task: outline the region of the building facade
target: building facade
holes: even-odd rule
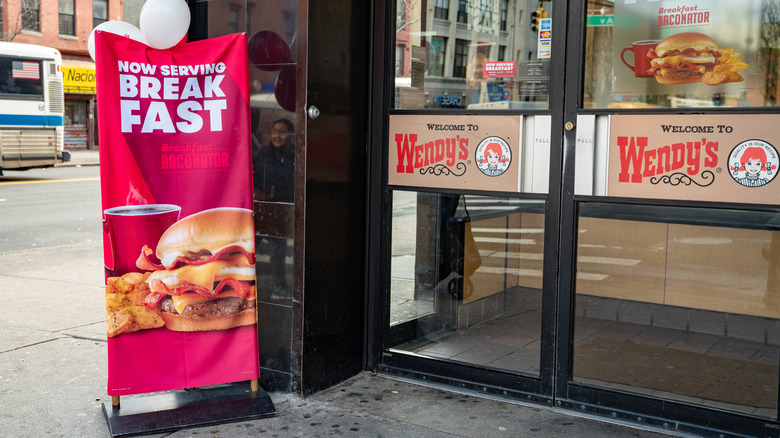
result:
[[[42,45],[58,49],[63,56],[63,76],[65,91],[65,149],[95,149],[98,141],[95,105],[95,68],[88,51],[87,43],[90,33],[95,26],[108,20],[123,20],[123,3],[119,1],[103,0],[86,1],[76,0],[53,1],[49,0],[5,0],[2,6],[2,41]]]
[[[648,427],[709,436],[780,436],[780,303],[777,279],[780,275],[780,195],[773,183],[779,160],[777,81],[779,1],[608,1],[454,0],[356,1],[272,0],[251,2],[192,2],[191,40],[246,31],[249,41],[253,133],[258,143],[267,143],[280,118],[291,122],[295,145],[293,198],[273,199],[256,180],[255,201],[261,382],[265,389],[310,394],[367,370],[479,391],[494,396],[584,412]]]

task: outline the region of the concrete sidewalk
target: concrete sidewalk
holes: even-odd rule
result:
[[[67,167],[90,166],[95,166],[99,165],[99,151],[95,150],[69,150],[71,157],[69,161],[58,164],[54,167]]]
[[[5,303],[0,309],[0,436],[5,437],[108,437],[109,431],[101,409],[103,402],[110,400],[105,391],[107,377],[105,319],[101,241],[0,254],[0,295]],[[540,406],[514,404],[467,393],[457,393],[440,388],[426,386],[366,372],[330,389],[304,399],[287,393],[270,393],[277,412],[277,417],[189,429],[154,436],[188,437],[194,436],[247,437],[255,436],[308,437],[342,435],[360,437],[561,437],[659,437],[664,435],[619,424],[612,424]]]

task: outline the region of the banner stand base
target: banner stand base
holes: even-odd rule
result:
[[[245,381],[221,386],[176,391],[132,398],[122,397],[120,407],[114,407],[111,401],[103,402],[103,410],[112,437],[174,431],[184,428],[271,417],[277,414],[269,395],[260,387],[256,392],[249,389]]]

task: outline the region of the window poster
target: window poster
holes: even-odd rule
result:
[[[718,94],[725,100],[729,94],[736,94],[757,89],[758,84],[761,0],[616,0],[615,5],[613,61],[613,92],[630,95],[665,95],[686,92],[702,99],[711,99]]]
[[[780,205],[780,179],[776,178],[780,167],[780,133],[776,128],[780,123],[780,115],[730,115],[615,115],[610,117],[610,139],[608,157],[608,196],[714,202],[747,203],[766,205]]]
[[[388,184],[394,185],[471,190],[505,191],[516,192],[521,176],[521,140],[522,132],[520,116],[450,116],[425,115],[391,115],[389,125],[389,135]]]
[[[251,152],[246,34],[236,34],[178,45],[166,50],[155,50],[137,41],[101,31],[96,37],[100,138],[101,184],[103,211],[108,367],[108,395],[116,396],[194,387],[257,379],[259,374]]]

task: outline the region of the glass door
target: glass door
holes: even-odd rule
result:
[[[775,292],[779,199],[771,183],[778,171],[777,46],[779,1],[575,0],[553,5],[548,1],[397,1],[387,34],[394,45],[387,109],[385,210],[387,214],[386,310],[379,368],[508,395],[660,426],[776,436],[780,361],[780,308]],[[484,140],[490,137],[507,142],[516,174],[493,185],[473,176],[508,157],[504,148],[485,154]],[[472,139],[461,159],[458,147],[462,138]],[[492,119],[502,126],[482,132]],[[448,160],[446,146],[453,144],[453,158]]]
[[[780,365],[779,314],[776,286],[778,196],[768,185],[776,171],[773,163],[780,140],[771,127],[778,122],[776,45],[779,5],[776,1],[710,2],[571,0],[569,47],[577,48],[566,57],[573,77],[566,82],[566,110],[576,128],[566,134],[563,185],[561,271],[560,309],[567,309],[559,320],[557,404],[665,427],[709,428],[754,436],[776,436]]]
[[[399,0],[393,4],[387,37],[395,48],[388,62],[394,67],[386,88],[386,161],[388,180],[382,191],[386,201],[387,245],[383,287],[386,293],[380,370],[408,370],[436,380],[461,379],[469,385],[539,400],[551,401],[554,347],[554,325],[560,178],[559,134],[552,127],[562,119],[562,89],[551,86],[562,77],[563,56],[553,56],[556,37],[563,48],[563,25],[559,34],[555,34],[551,0]]]

